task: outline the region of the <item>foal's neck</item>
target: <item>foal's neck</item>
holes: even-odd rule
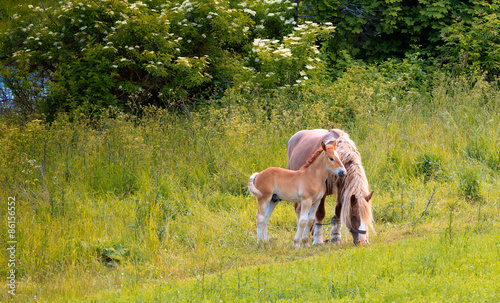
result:
[[[316,179],[320,182],[323,182],[328,178],[329,172],[327,169],[325,161],[326,161],[326,156],[322,152],[306,169],[306,174],[310,175],[312,178]]]

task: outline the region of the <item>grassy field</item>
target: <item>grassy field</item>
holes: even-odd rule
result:
[[[481,79],[436,77],[426,89],[408,89],[403,78],[392,82],[368,69],[352,69],[330,86],[313,86],[299,93],[278,93],[269,96],[229,93],[220,102],[226,106],[178,115],[154,108],[144,109],[140,117],[113,110],[101,113],[100,121],[81,115],[62,117],[49,126],[36,119],[24,125],[7,119],[0,121],[1,225],[7,226],[7,201],[10,196],[16,198],[16,287],[18,301],[263,301],[319,301],[337,299],[347,301],[498,301],[500,294],[500,228],[500,92]],[[371,187],[375,192],[373,203],[376,232],[370,235],[371,246],[367,248],[352,247],[350,235],[342,245],[329,245],[296,251],[292,244],[296,224],[292,205],[281,203],[272,215],[269,228],[272,250],[258,250],[256,246],[255,201],[247,192],[246,183],[251,173],[272,166],[286,166],[286,141],[299,129],[343,127],[358,145]],[[8,277],[8,254],[4,251],[0,256],[0,276]],[[326,216],[333,215],[333,201],[330,197]],[[0,301],[13,300],[5,291],[0,294]],[[0,239],[7,244],[8,234],[3,228]]]
[[[428,302],[480,302],[497,302],[500,298],[499,279],[500,235],[497,229],[479,234],[475,233],[465,233],[455,236],[451,241],[444,235],[410,236],[393,243],[377,242],[366,248],[355,248],[344,246],[336,250],[326,249],[316,249],[323,253],[317,256],[284,263],[279,261],[264,265],[232,269],[216,274],[204,276],[202,272],[195,277],[177,282],[166,282],[154,287],[131,291],[126,291],[87,301],[120,302],[212,302],[216,301],[231,302],[279,301],[316,302],[326,301],[353,302],[386,302],[390,301],[405,302],[409,301]]]

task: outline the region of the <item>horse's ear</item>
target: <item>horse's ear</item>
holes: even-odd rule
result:
[[[335,150],[337,147],[337,142],[339,141],[335,140],[332,145],[333,149]]]
[[[359,152],[357,151],[355,151],[356,153],[359,157],[361,160],[361,156]]]
[[[371,202],[370,201],[373,195],[374,191],[371,191],[365,198],[367,202]]]
[[[356,195],[352,195],[350,201],[351,202],[351,206],[353,206],[357,204],[357,200],[355,196]]]
[[[325,152],[326,150],[326,146],[324,142],[322,140],[321,145],[322,148]]]

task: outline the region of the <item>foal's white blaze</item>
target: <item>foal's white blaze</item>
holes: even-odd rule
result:
[[[345,171],[344,170],[343,168],[338,168],[336,172],[334,173],[337,175],[339,175],[341,171]],[[334,155],[338,158],[340,159],[340,156],[337,151],[334,151]]]
[[[359,243],[360,245],[364,245],[368,243],[367,235],[365,234],[359,234]],[[363,220],[360,220],[360,225],[358,229],[361,231],[367,231],[366,225],[364,224]]]

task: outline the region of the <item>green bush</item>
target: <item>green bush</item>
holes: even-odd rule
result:
[[[487,13],[481,10],[477,12],[472,20],[463,20],[458,17],[455,23],[443,29],[442,36],[444,43],[441,49],[443,57],[446,61],[445,67],[457,73],[464,72],[473,72],[476,70],[483,70],[487,72],[490,79],[500,76],[500,54],[498,51],[498,46],[500,42],[499,34],[500,28],[500,17],[497,12]]]
[[[53,119],[57,113],[80,109],[89,114],[110,106],[122,108],[138,105],[152,105],[180,108],[199,104],[210,95],[219,98],[227,88],[242,81],[266,88],[297,84],[312,78],[320,72],[319,51],[315,45],[316,39],[326,39],[333,26],[322,27],[311,23],[297,26],[294,16],[296,6],[289,1],[256,1],[246,2],[218,1],[213,2],[165,1],[106,1],[93,2],[78,0],[71,3],[61,3],[59,7],[41,7],[24,6],[12,18],[9,29],[0,35],[0,52],[9,56],[4,69],[0,70],[0,79],[15,92],[17,105],[27,112],[41,111]],[[47,86],[40,94],[39,83]],[[30,94],[24,99],[20,97],[22,92]]]
[[[418,176],[423,176],[424,183],[435,177],[440,173],[442,169],[441,164],[441,156],[435,153],[431,152],[426,152],[415,159],[414,163],[415,171]]]
[[[481,183],[479,179],[479,174],[477,168],[468,166],[464,171],[460,173],[459,178],[459,184],[460,194],[468,200],[476,200],[482,197],[480,191],[481,187]]]

